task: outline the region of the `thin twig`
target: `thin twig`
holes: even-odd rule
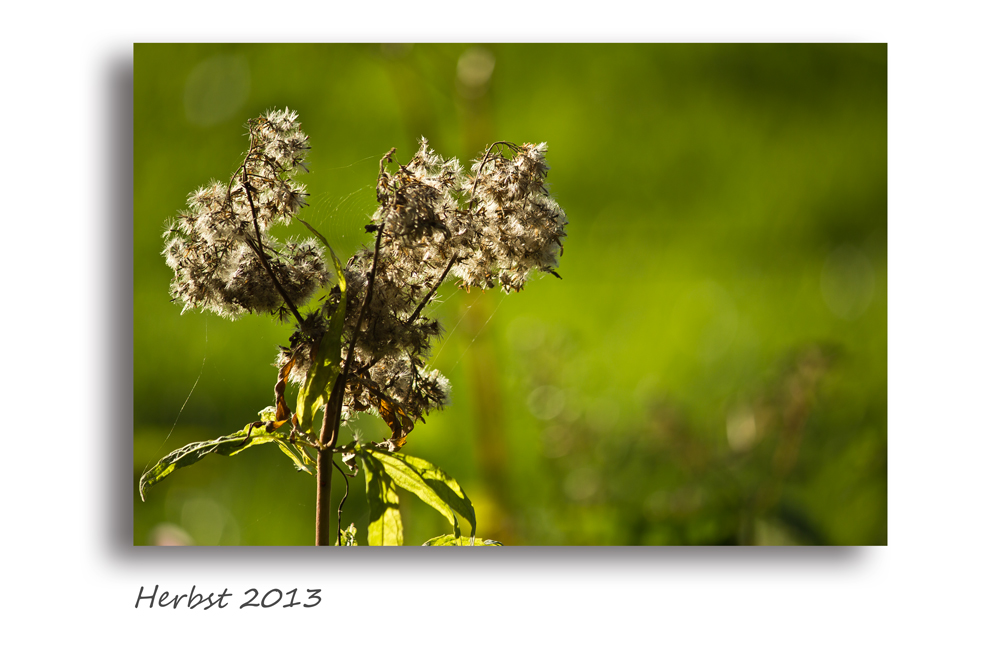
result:
[[[521,148],[512,143],[505,141],[497,141],[490,145],[480,162],[475,181],[472,190],[470,194],[470,198],[474,197],[482,169],[490,155],[494,147],[498,145],[506,145],[514,151],[520,152]]]
[[[379,225],[373,254],[372,265],[369,275],[365,298],[356,321],[354,330],[341,373],[337,380],[325,413],[320,440],[321,446],[334,446],[336,442],[336,435],[339,431],[340,412],[351,362],[362,325],[369,309],[373,294],[375,276],[384,226],[384,223]],[[336,414],[335,423],[330,423],[331,407],[335,408]]]
[[[459,253],[455,252],[432,289],[428,292],[409,318],[406,323],[409,327],[416,319],[422,310],[443,282],[457,258]]]
[[[271,267],[264,249],[262,237],[258,221],[257,212],[250,190],[249,181],[246,175],[246,167],[244,162],[243,170],[244,176],[242,183],[251,210],[253,222],[257,238],[258,247],[251,242],[249,244],[256,252],[260,261],[267,272],[279,293],[298,322],[300,327],[304,327],[305,323],[291,299],[281,284]]]
[[[352,358],[357,341],[359,337],[362,323],[368,314],[374,291],[375,277],[381,242],[385,224],[383,223],[379,225],[375,244],[373,254],[372,264],[369,275],[365,298],[360,311],[348,350],[344,368],[344,375],[346,376],[349,364]]]
[[[334,467],[340,472],[344,479],[345,483],[345,493],[338,507],[337,541],[337,546],[341,546],[342,522],[342,514],[344,505],[349,495],[349,482],[348,477],[344,471],[334,462],[333,463]]]

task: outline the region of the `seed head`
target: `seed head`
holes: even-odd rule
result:
[[[296,114],[287,110],[275,110],[249,122],[250,148],[240,168],[226,185],[216,180],[190,194],[188,200],[189,208],[168,223],[164,253],[168,266],[175,271],[170,293],[181,302],[184,310],[197,307],[233,319],[245,313],[283,312],[285,308],[302,306],[319,287],[329,282],[330,275],[322,255],[314,241],[273,241],[267,232],[273,224],[285,224],[305,206],[305,187],[290,179],[290,174],[301,167],[308,148],[307,137],[301,132]]]

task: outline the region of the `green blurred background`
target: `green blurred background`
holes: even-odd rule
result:
[[[452,404],[415,428],[404,451],[440,465],[463,484],[478,509],[481,536],[513,545],[887,544],[887,47],[875,45],[446,45],[135,45],[134,59],[134,543],[309,544],[313,542],[315,484],[275,448],[257,447],[232,458],[213,456],[178,472],[139,501],[138,480],[144,469],[177,446],[237,431],[273,401],[276,345],[286,342],[291,328],[254,316],[233,323],[169,303],[170,272],[159,255],[165,220],[184,207],[187,194],[212,179],[228,179],[246,147],[245,121],[274,106],[295,108],[311,141],[308,219],[346,259],[368,238],[362,229],[376,205],[374,187],[379,157],[393,146],[407,160],[423,135],[439,153],[468,160],[494,140],[549,143],[550,189],[569,219],[559,279],[537,276],[521,294],[465,293],[448,284],[433,310],[447,329],[431,361],[453,384]],[[445,519],[404,492],[402,500],[407,545],[447,532]],[[367,514],[361,477],[354,479],[344,515],[364,539]],[[385,437],[385,426],[366,416],[353,426],[370,439]]]

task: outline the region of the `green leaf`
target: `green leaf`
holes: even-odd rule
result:
[[[369,457],[363,457],[365,470],[366,492],[369,509],[368,546],[403,546],[403,529],[399,506],[399,499],[395,484],[387,474],[384,467],[380,462]]]
[[[309,369],[306,381],[300,389],[297,399],[296,406],[300,429],[310,433],[316,414],[329,402],[334,384],[340,372],[341,354],[341,337],[343,330],[347,299],[343,292],[338,307],[330,323],[330,327],[321,340],[316,357]]]
[[[354,524],[352,522],[347,529],[341,529],[341,546],[357,546],[357,530]]]
[[[329,253],[334,266],[335,271],[337,275],[338,283],[342,294],[346,293],[346,278],[343,272],[342,264],[332,247],[324,236],[307,222],[297,218],[313,235],[325,245]]]
[[[502,543],[492,540],[483,540],[479,538],[474,538],[474,540],[467,540],[450,535],[441,535],[425,542],[422,546],[503,546]]]
[[[382,463],[386,472],[392,480],[402,488],[415,494],[427,504],[436,509],[452,523],[456,538],[461,536],[460,525],[455,513],[466,519],[470,523],[472,536],[475,537],[476,525],[475,512],[472,503],[457,481],[439,468],[424,460],[397,452],[387,452],[380,450],[362,450],[366,460],[372,458]]]
[[[253,424],[248,424],[245,428],[238,432],[209,441],[191,443],[172,452],[159,461],[140,478],[140,497],[145,501],[145,492],[151,486],[159,482],[180,468],[191,465],[211,453],[227,456],[233,456],[252,446],[272,442],[287,444],[285,437],[278,433],[267,433],[265,425],[253,428]]]
[[[329,402],[333,386],[340,372],[341,352],[341,340],[346,312],[347,290],[346,279],[341,262],[326,238],[306,221],[297,218],[310,232],[326,246],[333,264],[340,293],[340,299],[337,310],[330,322],[330,327],[323,337],[315,360],[311,366],[305,383],[299,392],[296,403],[296,412],[298,416],[299,428],[307,432],[311,432],[313,422],[318,411]]]
[[[297,442],[287,442],[279,441],[278,444],[282,452],[291,459],[297,470],[314,475],[316,462],[302,446]]]

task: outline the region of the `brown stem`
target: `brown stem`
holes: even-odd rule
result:
[[[331,392],[331,396],[325,408],[317,456],[317,512],[316,525],[317,545],[329,545],[329,534],[330,490],[329,478],[332,474],[332,458],[339,435],[343,402],[350,365],[363,321],[371,303],[377,263],[384,224],[379,226],[365,299],[359,314],[343,366]],[[326,463],[326,482],[324,486],[320,469],[325,456]],[[340,515],[343,505],[342,500],[338,516],[338,543]],[[325,543],[320,541],[321,534],[325,536]]]
[[[346,376],[349,364],[353,356],[357,341],[359,337],[362,323],[367,316],[373,296],[374,288],[374,283],[383,231],[385,226],[383,222],[379,226],[373,253],[372,265],[370,271],[366,292],[365,299],[360,310],[344,364],[344,375]]]
[[[330,546],[330,514],[333,459],[334,453],[331,448],[322,448],[317,451],[317,495],[316,518],[316,546]]]

